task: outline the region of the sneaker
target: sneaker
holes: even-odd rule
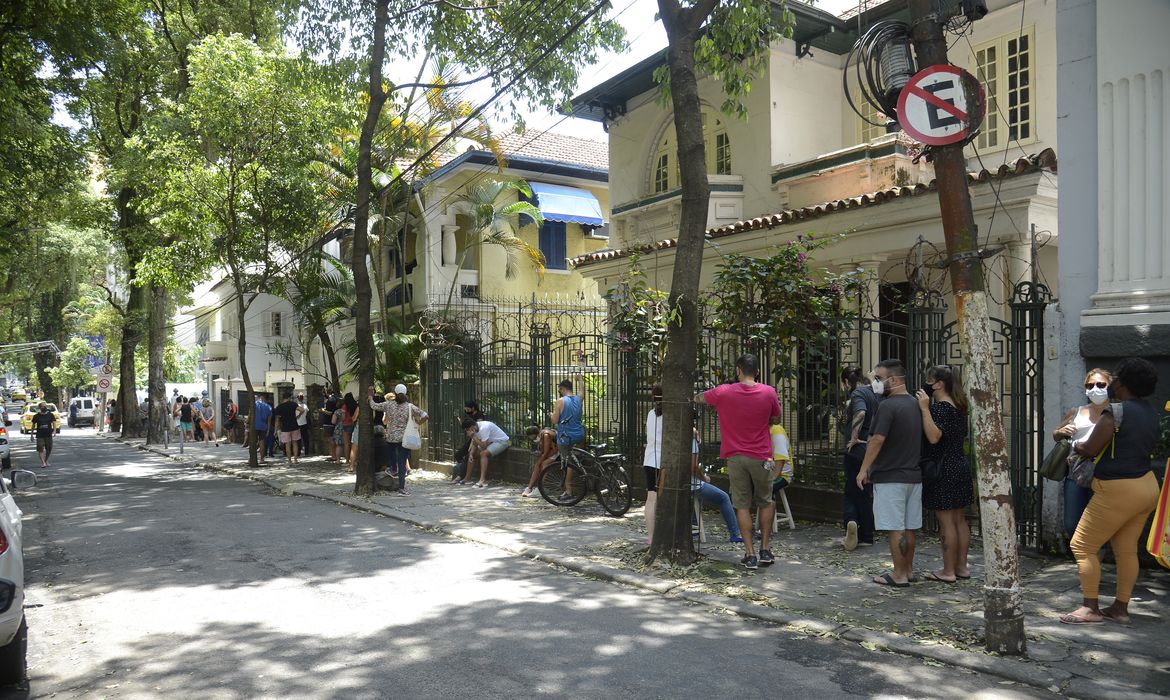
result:
[[[853,551],[858,546],[858,526],[857,522],[852,520],[847,522],[847,533],[843,541],[843,546],[846,551]]]
[[[741,564],[746,568],[750,570],[754,570],[758,569],[759,564],[758,559],[755,555],[746,555],[741,559]]]
[[[479,482],[475,484],[476,488],[478,488],[482,489],[486,487],[486,482]]]
[[[411,492],[407,489],[403,488],[398,490],[397,489],[396,494],[399,496],[410,496]]]
[[[733,544],[741,543],[745,542],[743,538],[737,535],[730,537],[729,542]]]
[[[775,559],[772,553],[769,549],[761,549],[758,556],[760,566],[769,566],[775,563]]]
[[[520,497],[530,497],[532,494],[532,489],[525,487],[522,491],[520,495],[522,496]]]

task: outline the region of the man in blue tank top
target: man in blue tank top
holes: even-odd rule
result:
[[[573,446],[584,444],[585,434],[582,422],[582,398],[580,392],[583,384],[580,380],[580,375],[577,375],[578,383],[578,393],[574,393],[574,388],[572,380],[564,380],[559,384],[558,389],[559,396],[550,415],[551,420],[556,428],[558,451],[562,456],[567,456]]]

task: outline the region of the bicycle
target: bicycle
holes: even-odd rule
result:
[[[599,502],[606,512],[615,517],[620,517],[628,511],[632,503],[632,490],[630,477],[625,467],[625,456],[620,454],[597,454],[608,445],[602,443],[588,446],[588,450],[573,447],[568,457],[570,464],[566,465],[564,457],[558,456],[542,469],[538,481],[538,490],[546,501],[557,506],[574,506],[584,499],[591,487],[595,492]]]

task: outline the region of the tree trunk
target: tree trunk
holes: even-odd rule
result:
[[[1006,654],[1023,654],[1026,643],[1019,574],[1018,553],[1010,472],[985,290],[985,279],[978,249],[978,231],[974,220],[962,143],[934,147],[934,159],[951,282],[957,305],[962,356],[966,358],[963,375],[972,410],[972,436],[978,471],[978,484],[985,563],[984,601],[985,647],[990,651]],[[919,67],[948,63],[946,42],[934,0],[909,0],[914,44]]]
[[[240,364],[240,375],[245,385],[247,393],[247,411],[248,419],[245,426],[245,435],[248,443],[249,467],[258,468],[258,450],[264,448],[257,444],[260,438],[255,429],[255,417],[256,398],[254,389],[247,366],[247,349],[245,315],[251,302],[245,302],[241,281],[238,274],[233,274],[233,280],[235,284],[236,302],[238,321],[237,350]],[[273,427],[269,418],[269,430]],[[239,412],[243,412],[244,408],[240,407]]]
[[[664,404],[662,463],[664,469],[663,486],[658,495],[653,538],[648,556],[650,560],[663,555],[672,563],[687,564],[696,560],[690,523],[691,507],[690,468],[693,429],[692,396],[694,391],[699,321],[697,308],[709,195],[699,96],[694,64],[694,37],[693,16],[672,0],[659,0],[660,13],[670,41],[667,54],[682,188],[680,224],[669,304],[681,312],[681,323],[669,325],[662,380]]]
[[[369,71],[369,101],[359,141],[355,218],[351,266],[353,270],[356,302],[355,331],[359,354],[358,368],[359,404],[364,410],[360,411],[358,428],[360,436],[356,473],[355,494],[368,495],[375,491],[373,422],[366,398],[366,389],[373,386],[375,357],[373,340],[370,330],[372,291],[367,267],[369,216],[372,181],[371,155],[373,138],[383,106],[388,96],[383,86],[382,68],[385,55],[385,34],[388,21],[388,0],[375,0],[375,12]]]
[[[168,303],[168,290],[160,285],[153,283],[150,287],[150,315],[148,339],[148,397],[149,415],[147,437],[149,443],[161,443],[164,439],[163,431],[169,430],[169,422],[163,418],[166,411],[164,352],[167,337]]]
[[[122,437],[142,437],[141,421],[133,419],[137,416],[136,367],[136,351],[142,336],[144,323],[146,295],[144,287],[133,283],[133,267],[128,274],[129,294],[122,329],[119,363],[119,387],[116,410],[113,421],[120,424]]]
[[[331,339],[327,330],[323,329],[317,332],[318,339],[320,340],[322,347],[322,351],[327,363],[330,374],[331,388],[334,391],[340,391],[340,376],[336,356],[336,352],[332,344]]]

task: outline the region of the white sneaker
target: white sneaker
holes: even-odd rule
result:
[[[525,487],[522,491],[520,495],[522,497],[529,497],[531,494],[531,489],[527,487]]]
[[[853,551],[858,545],[858,526],[857,522],[852,520],[847,522],[847,532],[843,542],[843,546],[846,551]]]

